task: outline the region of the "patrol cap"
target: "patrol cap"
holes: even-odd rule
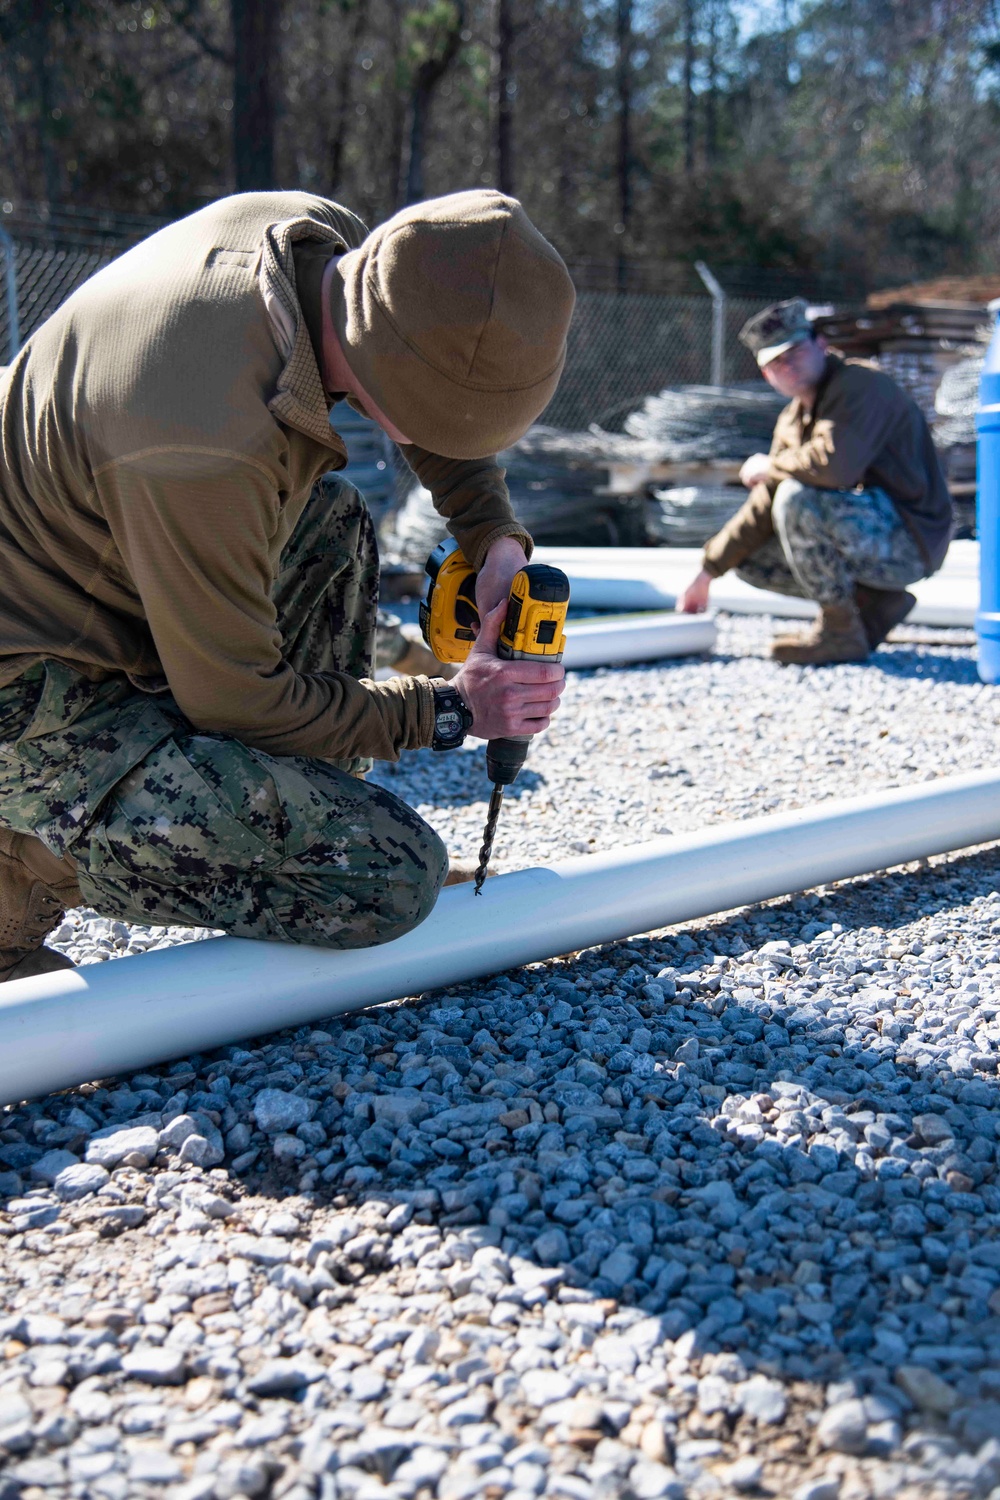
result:
[[[795,345],[812,338],[814,331],[808,316],[809,305],[803,298],[793,298],[773,305],[756,314],[746,322],[739,334],[739,341],[753,353],[760,368]]]

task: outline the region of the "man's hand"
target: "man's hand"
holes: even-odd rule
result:
[[[740,482],[750,490],[758,483],[767,478],[770,470],[770,459],[768,454],[758,453],[750,456],[742,465],[739,475]]]
[[[709,600],[709,594],[712,577],[707,571],[702,570],[689,585],[676,605],[679,612],[690,613],[700,613],[706,611]]]
[[[500,537],[490,548],[483,566],[478,575],[476,589],[477,605],[482,620],[499,604],[507,602],[512,581],[518,571],[526,565],[527,559],[521,543],[512,537]]]
[[[511,736],[530,736],[546,728],[558,704],[564,686],[564,670],[561,664],[521,660],[505,661],[496,656],[496,648],[506,611],[508,584],[501,600],[488,614],[484,614],[478,638],[469,655],[452,682],[473,715],[472,734],[485,740]]]

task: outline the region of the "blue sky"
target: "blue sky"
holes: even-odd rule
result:
[[[793,19],[800,8],[800,0],[788,0],[786,5],[783,0],[737,0],[734,11],[740,24],[741,34],[744,38],[777,25],[786,10]]]

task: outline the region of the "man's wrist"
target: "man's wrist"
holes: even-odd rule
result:
[[[430,683],[434,699],[434,729],[431,747],[434,751],[445,751],[459,748],[472,728],[473,714],[453,683],[440,679],[432,679]]]
[[[521,535],[506,533],[494,538],[488,547],[486,553],[487,557],[495,552],[500,556],[508,555],[512,557],[519,557],[525,555],[524,541]]]
[[[482,571],[488,557],[495,548],[501,548],[496,556],[501,557],[506,547],[511,544],[520,548],[525,560],[529,560],[533,549],[533,543],[529,534],[516,522],[505,522],[493,528],[484,536],[477,539],[474,558],[466,551],[477,573]]]

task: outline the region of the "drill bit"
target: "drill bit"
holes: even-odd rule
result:
[[[494,784],[484,831],[484,838],[479,857],[479,863],[475,878],[475,895],[480,894],[485,881],[499,814],[504,796],[504,785]]]

